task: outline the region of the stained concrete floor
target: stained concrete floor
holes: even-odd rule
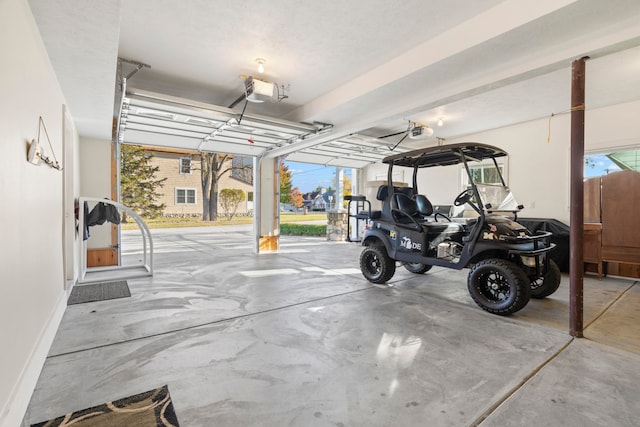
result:
[[[585,277],[585,339],[572,339],[568,333],[568,277],[564,276],[560,289],[547,300],[532,300],[523,310],[508,318],[488,314],[476,306],[466,292],[466,272],[435,268],[424,275],[415,275],[400,268],[387,286],[371,286],[358,271],[359,244],[329,242],[321,238],[281,237],[281,253],[254,255],[251,227],[221,227],[180,230],[154,230],[157,269],[153,278],[129,279],[132,297],[68,306],[31,401],[23,426],[167,384],[181,426],[536,426],[637,426],[640,419],[640,290],[637,282],[613,278]],[[140,258],[135,236],[128,233],[122,238],[125,263]]]

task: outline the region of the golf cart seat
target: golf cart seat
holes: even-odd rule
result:
[[[426,196],[418,194],[412,197],[406,197],[407,195],[400,193],[395,195],[396,197],[396,204],[399,210],[405,211],[415,218],[416,218],[422,221],[427,221],[433,218],[434,210],[433,206]]]
[[[383,210],[389,209],[390,205],[389,196],[389,188],[387,184],[383,185],[380,185],[377,191],[376,199],[382,202]],[[404,194],[410,197],[414,195],[415,191],[412,187],[403,187],[393,186],[393,194]],[[371,219],[379,219],[382,215],[382,211],[377,210],[371,212]],[[390,214],[386,211],[388,216]]]
[[[415,190],[411,187],[402,187],[394,186],[393,189],[394,194],[404,194],[411,197],[415,194]],[[376,199],[384,202],[389,196],[388,189],[388,185],[381,185],[378,189]]]
[[[409,223],[414,222],[410,219],[413,218],[422,223],[427,221],[427,217],[433,213],[432,206],[430,210],[429,208],[431,205],[427,198],[421,195],[416,196],[420,201],[420,202],[402,193],[394,194],[397,210],[403,212],[405,215],[400,214],[396,215],[396,220],[401,223]]]
[[[424,217],[429,217],[433,215],[434,211],[433,206],[426,196],[419,194],[415,196],[415,200],[417,207],[418,212]]]
[[[427,217],[433,214],[433,207],[425,195],[416,195],[414,200],[405,194],[395,194],[398,210],[404,213],[393,216],[399,224],[405,224],[413,223],[412,218],[416,220],[430,236],[438,234],[448,234],[462,232],[463,228],[461,224],[446,222],[428,221]]]
[[[412,228],[417,226],[416,222],[421,224],[423,220],[420,216],[415,201],[405,194],[397,193],[394,196],[396,208],[391,210],[391,215],[395,223],[399,225],[405,225]]]

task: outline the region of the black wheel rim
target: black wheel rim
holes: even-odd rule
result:
[[[492,302],[502,302],[507,300],[511,295],[511,287],[507,278],[499,272],[494,270],[483,273],[478,280],[478,290],[483,297]]]
[[[532,281],[531,282],[531,289],[534,290],[540,287],[544,284],[544,277],[540,277]]]
[[[369,276],[373,278],[377,278],[381,274],[382,268],[382,262],[380,258],[372,251],[368,251],[364,257],[364,267]]]

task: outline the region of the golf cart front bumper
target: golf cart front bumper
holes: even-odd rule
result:
[[[550,242],[552,232],[544,232],[540,231],[533,235],[521,237],[506,237],[505,242],[514,244],[519,247],[524,244],[527,248],[513,248],[508,251],[510,259],[518,259],[523,267],[528,270],[528,276],[541,276],[547,273],[547,253],[554,249],[556,245]]]

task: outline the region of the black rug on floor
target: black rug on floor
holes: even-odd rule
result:
[[[120,298],[129,297],[131,296],[127,281],[115,281],[111,282],[105,282],[87,285],[75,285],[68,300],[68,305],[106,300]]]
[[[79,411],[73,412],[57,418],[31,425],[31,427],[60,427],[64,426],[83,427],[173,427],[179,426],[167,385],[156,389]]]

